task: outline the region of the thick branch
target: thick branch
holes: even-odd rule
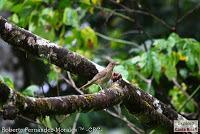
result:
[[[62,115],[72,113],[77,111],[86,112],[93,110],[100,110],[105,108],[110,107],[121,102],[121,101],[125,99],[125,97],[129,95],[127,90],[122,90],[111,88],[107,90],[102,90],[101,92],[94,94],[77,95],[73,95],[57,97],[40,98],[28,97],[24,96],[12,89],[11,89],[1,81],[0,82],[0,95],[5,95],[2,97],[0,97],[0,102],[8,102],[5,104],[10,104],[14,105],[21,115],[22,114],[33,114],[34,116],[51,115]]]
[[[111,87],[106,90],[102,90],[101,92],[93,94],[77,95],[72,95],[60,97],[39,98],[26,97],[7,87],[4,83],[0,82],[0,93],[7,92],[6,97],[3,99],[7,101],[7,103],[4,107],[4,118],[14,118],[17,114],[30,115],[30,114],[36,117],[46,115],[61,115],[73,113],[77,111],[82,112],[88,112],[94,110],[101,110],[106,108],[111,107],[123,101],[125,105],[129,110],[129,111],[138,117],[145,126],[149,128],[156,127],[160,127],[166,129],[172,130],[172,122],[166,117],[158,112],[146,102],[141,99],[139,95],[132,90],[132,89],[125,86],[121,88],[118,84],[123,83],[123,80],[119,80],[114,83]],[[12,112],[8,110],[12,108]]]

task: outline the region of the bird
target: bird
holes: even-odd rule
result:
[[[110,62],[105,69],[104,69],[98,73],[89,81],[84,85],[78,89],[84,90],[88,87],[93,84],[97,84],[101,86],[105,84],[111,79],[114,67],[116,66],[114,65],[118,65],[118,63],[114,61],[110,61]]]

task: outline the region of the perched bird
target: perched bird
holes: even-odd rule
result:
[[[84,89],[88,87],[93,84],[97,84],[101,86],[105,84],[111,79],[113,70],[115,66],[116,64],[117,66],[117,63],[113,61],[111,61],[107,66],[107,67],[95,75],[92,80],[88,81],[86,84],[79,88],[80,89]]]

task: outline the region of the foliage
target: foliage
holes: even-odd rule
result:
[[[163,39],[159,39],[155,40],[152,48],[147,52],[142,52],[137,56],[130,59],[130,61],[135,67],[136,65],[138,69],[145,77],[149,77],[152,75],[158,83],[161,76],[161,75],[165,75],[169,80],[171,80],[177,77],[177,69],[180,69],[176,67],[178,63],[183,62],[187,65],[183,67],[186,69],[187,67],[188,71],[193,71],[196,69],[200,66],[200,60],[199,62],[200,56],[200,52],[199,54],[200,48],[200,43],[194,39],[180,38],[177,34],[173,33],[168,37],[168,39],[167,40]],[[197,72],[192,72],[195,73]],[[183,76],[186,77],[188,76]]]
[[[160,78],[163,77],[167,77],[169,82],[173,82],[173,80],[177,80],[178,79],[181,83],[185,85],[180,87],[187,91],[189,86],[184,84],[184,80],[191,76],[199,76],[200,74],[199,70],[200,55],[199,50],[200,52],[200,42],[197,41],[193,39],[187,38],[180,38],[177,34],[173,33],[166,39],[158,39],[154,41],[153,45],[149,51],[147,52],[140,52],[139,55],[129,59],[122,64],[127,68],[127,73],[128,71],[129,73],[129,78],[130,82],[133,78],[137,77],[137,72],[139,72],[144,76],[147,78],[154,78],[157,84],[161,83]],[[177,87],[172,87],[171,92],[170,90],[169,94],[172,98],[172,103],[178,110],[178,108],[186,97],[181,89]],[[185,111],[194,112],[194,106],[191,101],[189,105],[189,106],[182,110]],[[183,66],[179,66],[179,64],[183,64]],[[120,72],[123,74],[124,70]],[[141,85],[140,81],[138,84]],[[135,66],[133,67],[131,68],[131,66]]]
[[[38,90],[38,86],[34,85],[32,85],[28,87],[24,90],[23,90],[22,94],[26,96],[34,97],[35,92]]]
[[[5,83],[6,85],[12,89],[14,89],[14,83],[11,77],[7,76],[0,76],[1,81]]]

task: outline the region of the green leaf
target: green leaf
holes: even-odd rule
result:
[[[43,124],[49,128],[52,128],[52,121],[50,120],[50,116],[45,116],[44,121],[43,119]]]
[[[138,72],[137,71],[136,67],[137,69],[136,64],[136,62],[135,64],[133,58],[131,58],[131,59],[123,61],[118,62],[122,64],[121,65],[125,66],[124,67],[128,72],[128,76],[127,80],[134,81],[136,73],[134,72]]]
[[[171,54],[173,46],[174,47],[176,43],[176,35],[172,33],[168,38],[166,44],[167,42],[167,50],[168,54]]]
[[[133,58],[131,58],[130,62],[133,64],[135,64],[139,62],[140,60],[141,62],[141,57],[140,56],[136,56]]]
[[[169,66],[169,64],[166,68],[165,74],[169,80],[171,80],[177,76],[177,71],[175,66]]]
[[[95,93],[99,91],[99,86],[95,84],[91,85],[88,89],[90,94],[91,93]]]
[[[41,36],[46,39],[53,41],[55,39],[55,35],[56,36],[53,28],[48,29],[44,29],[46,28],[42,25],[40,25],[34,26],[32,22],[29,27],[31,31],[32,29],[34,33],[40,36]],[[40,19],[40,21],[43,20],[41,21],[46,21],[44,20]],[[42,23],[47,23],[45,22],[44,22]]]
[[[53,17],[53,15],[54,13],[52,8],[45,8],[41,11],[41,15],[44,16],[49,17]]]
[[[13,14],[11,17],[11,21],[13,21],[15,23],[19,23],[19,19],[17,15],[18,14]]]
[[[41,18],[42,18],[47,22],[48,22],[49,25],[51,25],[51,27],[56,28],[58,28],[59,23],[63,23],[61,22],[60,21],[60,16],[58,11],[52,8],[44,8],[41,12],[39,16]],[[45,25],[44,23],[43,25]]]
[[[146,55],[144,61],[144,65],[142,69],[142,73],[147,77],[150,75],[151,75],[153,68],[152,52],[150,51],[144,54]]]
[[[175,42],[173,43],[178,42],[182,39],[175,33],[171,33],[169,37],[168,36],[168,41]],[[175,45],[174,43],[173,45]],[[172,45],[172,44],[171,43],[171,45]]]
[[[40,88],[36,85],[32,85],[28,87],[24,90],[23,91],[22,93],[23,95],[33,97],[35,92]]]
[[[124,79],[127,79],[129,74],[128,72],[123,65],[118,65],[114,68],[114,72],[120,73]]]
[[[23,11],[24,9],[24,5],[25,4],[22,3],[14,5],[11,9],[12,12],[19,13]]]
[[[196,65],[200,66],[200,42],[194,41],[196,40],[189,39],[185,42],[187,43],[188,54],[187,52],[188,61],[187,65],[192,69],[194,69],[195,65],[198,64]]]
[[[88,112],[86,113],[81,113],[80,119],[79,120],[81,124],[83,124],[84,127],[89,128],[92,124],[93,120],[92,122],[91,117],[95,116],[94,115],[94,113]],[[72,123],[73,123],[73,122],[72,121]]]
[[[101,0],[82,0],[83,3],[90,5],[99,5],[101,2]]]
[[[154,41],[155,50],[156,49],[162,51],[163,50],[167,50],[167,51],[169,55],[172,51],[172,49],[176,44],[177,42],[181,40],[179,36],[175,33],[174,33],[170,34],[170,35],[167,40],[163,39],[158,39]]]
[[[4,5],[1,6],[4,6],[3,9],[7,10],[11,10],[9,9],[12,8],[13,4],[14,5],[16,4],[12,1],[4,0],[2,1],[6,1]]]
[[[3,81],[4,81],[6,85],[12,89],[14,89],[14,85],[13,81],[11,77],[5,76],[4,78],[3,76]]]
[[[49,82],[53,81],[57,81],[59,76],[58,72],[57,71],[53,69],[54,70],[50,69],[52,70],[48,73],[48,80]]]
[[[191,52],[189,50],[187,53],[188,56],[187,57],[188,59],[186,63],[189,68],[194,71],[195,65],[195,58]]]
[[[28,30],[32,32],[34,32],[36,28],[37,27],[33,24],[35,23],[30,22],[32,23],[29,23],[29,25]]]
[[[177,110],[181,107],[183,102],[186,100],[187,100],[187,98],[182,92],[179,88],[175,87],[174,88],[170,90],[169,95],[170,97],[171,95],[171,102],[175,107]],[[194,103],[190,100],[181,111],[183,112],[187,112],[191,113],[189,112],[193,112],[195,111],[195,107]]]
[[[83,27],[85,28],[81,29],[80,33],[81,31],[81,39],[83,40],[85,48],[90,49],[97,48],[98,44],[97,46],[97,37],[95,33],[95,32],[91,27],[87,26],[88,27]]]
[[[119,49],[124,47],[124,45],[121,45],[124,43],[116,41],[119,39],[120,40],[122,35],[121,30],[117,29],[114,30],[113,30],[109,33],[109,37],[114,38],[110,40],[111,48],[114,49]]]
[[[188,70],[186,69],[180,69],[179,72],[180,76],[185,79],[188,77]]]
[[[178,63],[178,54],[176,52],[172,52],[171,55],[163,56],[161,56],[162,65],[165,69],[165,74],[169,80],[173,80],[171,79],[176,78],[177,74],[176,64]]]
[[[152,52],[152,58],[153,66],[153,70],[152,68],[153,74],[151,75],[153,75],[157,83],[158,81],[159,83],[159,79],[161,74],[161,63],[158,55],[156,54],[158,53]]]
[[[154,45],[156,49],[161,50],[163,50],[167,48],[167,41],[164,39],[156,39],[158,40],[154,40],[154,44],[152,45]]]
[[[67,25],[78,28],[79,26],[79,19],[77,11],[73,9],[66,7],[68,8],[65,8],[63,15],[63,22],[66,26]]]
[[[143,68],[144,67],[146,63],[147,53],[143,53],[140,57],[140,60],[137,65],[141,68]]]

